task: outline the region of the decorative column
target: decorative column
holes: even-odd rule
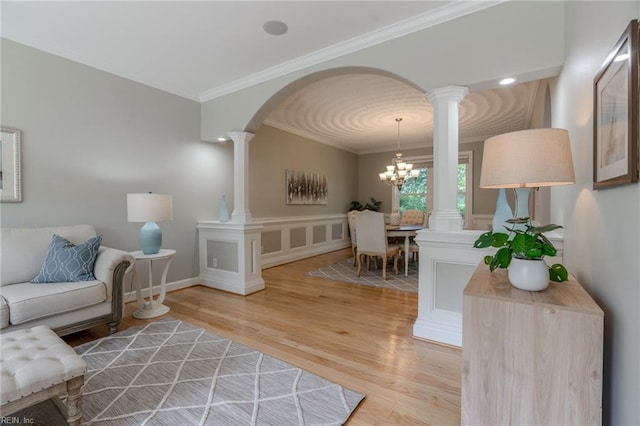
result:
[[[249,143],[255,134],[246,132],[234,131],[228,133],[234,144],[234,208],[231,217],[231,222],[236,223],[243,224],[251,222],[251,214],[249,210]]]
[[[459,114],[458,107],[460,102],[469,91],[467,87],[455,86],[448,86],[427,91],[426,99],[433,104],[433,140],[435,188],[433,188],[434,200],[434,209],[429,220],[429,229],[436,231],[458,231],[463,229],[463,219],[457,208],[457,179],[459,132]]]
[[[448,86],[427,91],[426,98],[433,104],[433,134],[435,187],[433,189],[433,211],[429,219],[429,228],[418,231],[415,239],[420,249],[419,265],[418,316],[414,324],[413,336],[457,346],[462,345],[462,294],[467,281],[484,255],[483,251],[473,248],[473,243],[480,231],[463,231],[463,220],[457,208],[457,177],[459,133],[458,107],[460,102],[469,91],[466,87]]]
[[[265,288],[265,283],[261,276],[261,233],[264,227],[262,224],[253,223],[248,205],[249,193],[249,143],[255,134],[245,132],[228,132],[234,144],[234,207],[231,217],[231,222],[209,221],[198,221],[200,263],[200,283],[206,286],[242,295],[247,295]]]

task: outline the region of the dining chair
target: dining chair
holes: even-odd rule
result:
[[[360,212],[357,210],[350,210],[347,214],[349,230],[351,242],[352,252],[354,259],[354,267],[357,263],[356,253],[357,241],[356,237],[357,233],[356,228],[356,215]]]
[[[409,253],[404,254],[402,255],[407,255],[411,254],[412,255],[412,259],[410,259],[414,262],[418,259],[419,253],[419,247],[417,243],[413,241],[411,241],[409,245]],[[404,246],[401,247],[401,252],[404,252]]]
[[[414,209],[406,210],[402,212],[401,216],[400,225],[424,224],[425,219],[424,212],[420,210]]]
[[[423,211],[415,209],[410,210],[406,210],[402,213],[401,220],[401,225],[419,224],[425,226],[425,215]],[[407,255],[412,254],[413,261],[415,261],[419,252],[419,247],[414,241],[412,236],[410,240],[409,253],[404,254]]]
[[[398,259],[401,247],[398,245],[390,245],[387,241],[385,222],[383,213],[379,213],[366,210],[357,214],[356,219],[357,249],[356,247],[358,269],[357,270],[357,276],[361,276],[362,264],[362,256],[382,257],[383,264],[382,271],[384,281],[387,278],[386,269],[389,256],[393,256],[393,271],[398,275]]]

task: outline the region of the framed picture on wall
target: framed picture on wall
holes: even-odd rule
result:
[[[0,202],[22,202],[22,197],[21,159],[21,143],[20,130],[7,128],[1,128],[0,141]]]
[[[640,113],[638,105],[639,79],[638,48],[640,35],[638,28],[638,20],[633,20],[618,41],[594,79],[594,134],[593,189],[638,182],[638,146]]]
[[[328,190],[327,177],[318,173],[290,170],[286,170],[286,205],[305,204],[309,204],[324,205],[328,204]]]

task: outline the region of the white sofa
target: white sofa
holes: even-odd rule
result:
[[[46,257],[53,235],[57,234],[77,245],[97,235],[95,229],[88,225],[37,228],[1,228],[0,239],[0,333],[33,327],[37,325],[46,325],[60,336],[102,324],[107,324],[110,333],[115,332],[124,312],[124,281],[127,270],[136,260],[126,252],[101,246],[98,252],[94,266],[95,281],[34,284],[30,282],[40,271]]]

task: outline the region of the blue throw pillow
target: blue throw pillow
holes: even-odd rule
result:
[[[58,235],[54,234],[44,263],[39,274],[30,281],[33,283],[47,283],[88,281],[95,280],[93,270],[98,251],[102,240],[102,235],[99,235],[77,245]]]

